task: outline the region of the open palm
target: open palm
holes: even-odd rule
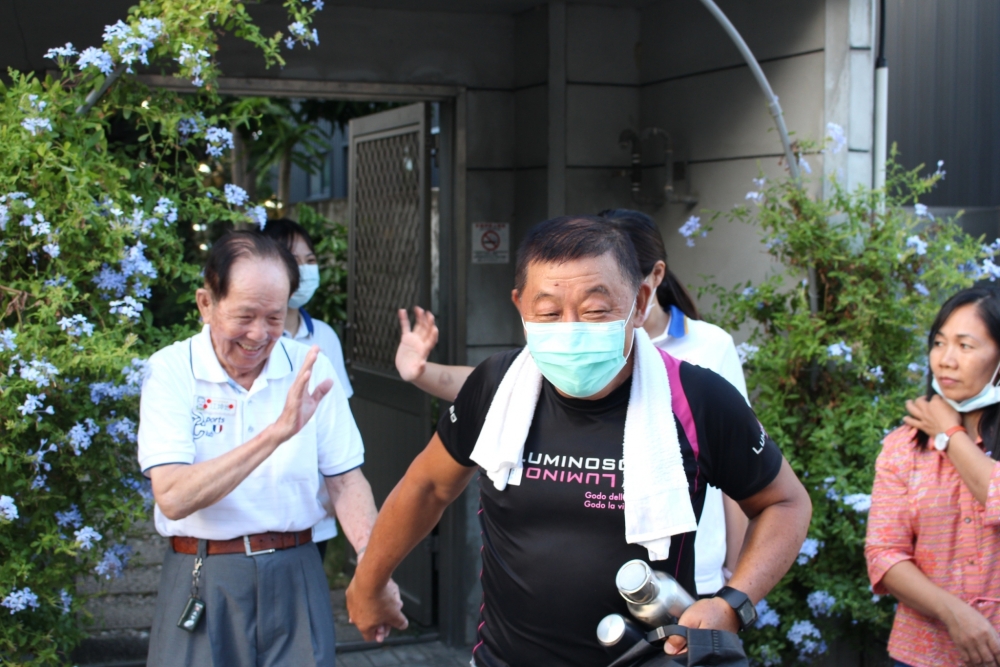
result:
[[[313,367],[320,351],[318,346],[313,346],[308,353],[295,381],[289,391],[284,408],[276,423],[283,428],[284,441],[297,434],[313,416],[323,398],[332,389],[333,380],[328,378],[316,386],[311,394],[308,389]]]
[[[438,331],[433,314],[415,305],[414,310],[415,322],[411,329],[409,317],[405,308],[398,311],[401,330],[401,336],[395,359],[395,365],[402,379],[408,382],[414,381],[424,373],[428,357],[438,341]]]

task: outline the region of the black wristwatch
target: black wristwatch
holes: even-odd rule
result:
[[[757,612],[754,605],[746,594],[728,586],[724,586],[713,596],[721,598],[725,601],[734,609],[740,622],[740,631],[744,630],[754,624],[757,619]]]

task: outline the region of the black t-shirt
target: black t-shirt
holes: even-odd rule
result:
[[[631,386],[631,378],[605,398],[594,401],[562,397],[545,379],[525,445],[522,480],[500,492],[484,473],[479,475],[483,553],[482,585],[484,595],[475,657],[478,667],[602,667],[612,660],[596,639],[596,624],[609,613],[629,614],[614,584],[617,571],[627,560],[649,558],[644,546],[626,544],[622,489],[624,426]],[[682,362],[678,372],[690,412],[682,417],[696,429],[696,453],[676,413],[675,420],[695,514],[700,517],[707,483],[716,486],[738,501],[764,489],[778,473],[783,457],[739,392],[719,374]],[[520,350],[496,354],[479,365],[468,378],[451,409],[441,416],[437,431],[449,453],[463,466],[477,465],[469,459],[497,388]],[[674,576],[689,592],[694,592],[694,532],[672,538],[669,560],[650,564]]]

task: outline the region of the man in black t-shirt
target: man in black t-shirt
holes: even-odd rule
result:
[[[629,614],[614,585],[616,570],[629,559],[648,559],[647,548],[625,541],[623,438],[632,382],[634,329],[641,327],[651,290],[643,281],[629,239],[602,220],[561,217],[532,228],[519,250],[514,302],[524,321],[531,353],[544,378],[524,445],[521,480],[500,490],[484,473],[479,476],[484,595],[474,660],[477,667],[599,667],[611,661],[594,636],[598,621],[609,613]],[[733,594],[697,601],[679,620],[683,626],[739,631],[748,619],[744,594],[754,603],[761,600],[792,564],[804,539],[811,514],[809,497],[740,394],[726,380],[706,369],[679,362],[672,367],[679,384],[672,401],[683,466],[694,514],[699,517],[707,483],[718,487],[738,502],[751,520],[747,540],[730,584]],[[387,625],[405,628],[406,620],[382,591],[396,566],[431,529],[479,469],[471,456],[501,382],[521,351],[517,350],[489,357],[468,378],[451,409],[443,414],[434,437],[384,504],[347,596],[350,615],[367,639]],[[672,574],[689,592],[694,590],[693,532],[673,537],[668,560],[651,562],[652,568]],[[619,328],[624,336],[613,355],[604,354],[608,332]],[[673,640],[666,647],[668,654],[680,650],[684,643]]]

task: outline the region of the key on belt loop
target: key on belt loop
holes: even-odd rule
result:
[[[243,538],[245,548],[245,552],[247,557],[269,554],[275,552],[274,548],[263,550],[257,551],[253,551],[251,547],[249,536],[245,535]]]

